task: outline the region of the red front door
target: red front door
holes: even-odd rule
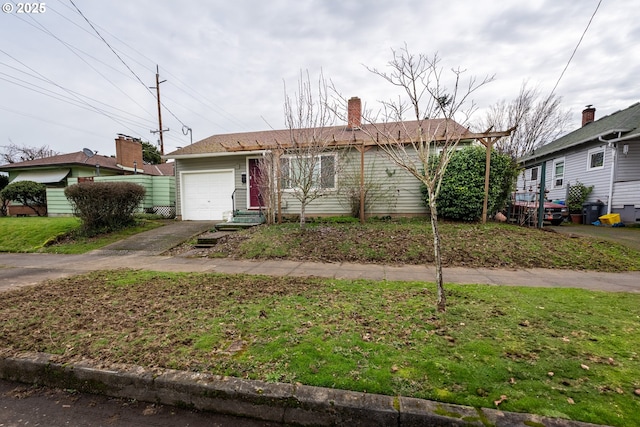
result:
[[[250,205],[249,208],[259,208],[264,206],[263,198],[261,193],[260,172],[260,159],[249,159],[249,201]]]

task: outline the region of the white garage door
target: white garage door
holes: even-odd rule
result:
[[[232,210],[232,194],[234,190],[234,174],[233,170],[220,170],[203,172],[183,173],[181,186],[182,192],[182,216],[183,220],[223,220],[223,213]]]

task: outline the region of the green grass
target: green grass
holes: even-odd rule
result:
[[[81,225],[80,219],[73,217],[0,217],[0,252],[40,252],[70,254],[79,254],[88,252],[118,241],[126,237],[161,226],[158,221],[148,220],[138,220],[135,226],[126,228],[118,231],[89,238],[77,235]]]
[[[633,391],[640,388],[640,295],[568,289],[447,285],[448,312],[436,314],[434,284],[417,283],[329,280],[238,275],[180,274],[122,270],[94,273],[0,294],[0,346],[5,354],[27,351],[42,351],[58,355],[60,361],[71,362],[87,358],[101,362],[137,364],[222,374],[269,381],[298,382],[303,384],[394,395],[402,395],[480,407],[493,407],[502,394],[508,397],[498,408],[618,426],[636,426],[640,400]],[[238,352],[229,352],[229,346],[242,344]]]
[[[80,228],[80,221],[74,217],[62,217],[58,218],[40,217],[0,217],[0,252],[34,252],[43,248],[46,244],[59,238]]]

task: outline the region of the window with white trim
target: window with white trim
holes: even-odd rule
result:
[[[562,188],[564,185],[564,169],[565,163],[564,159],[553,160],[553,188]]]
[[[537,181],[538,179],[538,174],[539,168],[537,167],[535,167],[530,169],[530,180],[533,181]]]
[[[306,175],[310,173],[312,176],[311,186],[315,189],[333,190],[336,186],[336,154],[323,155],[317,156],[313,161],[311,156],[303,156],[297,157],[291,156],[281,157],[280,161],[281,181],[282,188],[286,190],[291,190],[295,189],[307,181]]]
[[[598,147],[588,151],[587,162],[587,171],[594,170],[603,169],[604,167],[605,151],[604,147]]]

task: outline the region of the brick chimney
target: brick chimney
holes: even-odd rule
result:
[[[348,119],[347,128],[354,130],[360,129],[361,125],[361,101],[359,97],[353,97],[348,100]]]
[[[595,113],[596,109],[591,105],[587,105],[585,109],[582,112],[582,126],[584,126],[594,121],[595,119]]]
[[[143,154],[142,145],[139,140],[119,134],[115,141],[116,145],[116,161],[118,165],[132,170],[137,169],[140,173],[143,169]]]

